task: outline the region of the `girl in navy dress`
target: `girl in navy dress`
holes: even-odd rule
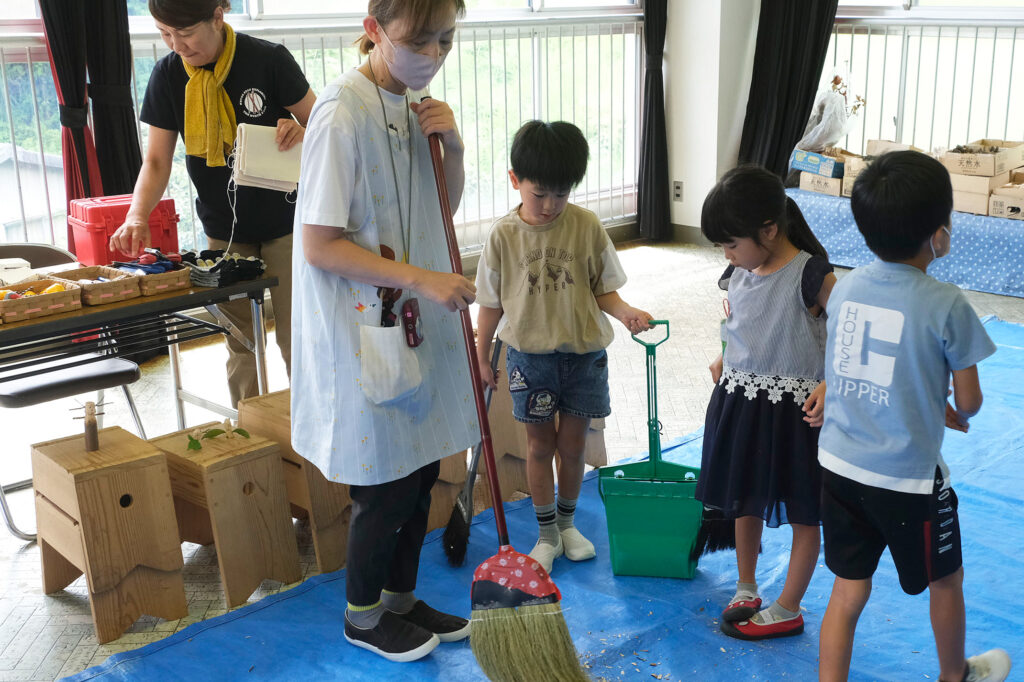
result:
[[[835,278],[825,252],[777,176],[761,167],[743,166],[726,173],[705,199],[700,226],[705,237],[723,249],[730,264],[719,283],[728,292],[723,352],[710,367],[715,386],[707,411],[701,469],[696,495],[706,506],[735,521],[738,589],[720,617],[723,633],[740,639],[755,640],[796,635],[804,632],[800,604],[814,569],[820,548],[820,469],[817,459],[817,442],[822,420],[825,328],[824,309]],[[755,575],[763,525],[774,527],[789,523],[793,536],[788,572],[782,592],[770,607],[763,609]]]

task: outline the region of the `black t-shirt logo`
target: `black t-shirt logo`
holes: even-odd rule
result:
[[[257,118],[263,115],[267,111],[266,100],[266,96],[259,88],[248,88],[242,92],[239,104],[244,113],[252,118]]]

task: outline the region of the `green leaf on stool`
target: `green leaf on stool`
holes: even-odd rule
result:
[[[210,439],[214,438],[225,433],[224,429],[215,429],[217,428],[208,430],[204,433],[203,438]]]
[[[199,450],[203,448],[199,440],[190,435],[189,434],[187,449],[190,450]]]
[[[241,428],[235,428],[234,433],[238,434],[245,438],[250,438],[250,436],[249,432]]]

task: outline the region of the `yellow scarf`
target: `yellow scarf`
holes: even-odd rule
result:
[[[223,86],[232,65],[236,47],[235,34],[231,26],[224,23],[225,41],[223,52],[216,63],[212,72],[201,67],[193,67],[182,58],[182,63],[189,78],[185,90],[185,149],[187,155],[205,157],[207,166],[225,166],[225,154],[231,152],[236,134],[236,120],[231,100]]]

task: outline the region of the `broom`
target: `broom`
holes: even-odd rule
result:
[[[736,548],[735,529],[735,518],[726,518],[721,510],[704,506],[702,514],[702,518],[696,541],[690,555],[692,559],[696,559],[703,555],[723,550]]]
[[[481,447],[485,461],[499,543],[499,553],[482,563],[475,572],[471,592],[473,615],[470,641],[474,654],[483,672],[494,682],[527,682],[546,680],[565,682],[585,681],[589,679],[581,667],[559,604],[561,594],[544,569],[533,559],[514,550],[509,541],[479,369],[477,362],[472,324],[468,309],[462,309],[460,314],[481,435]],[[449,254],[453,271],[461,275],[462,269],[444,174],[439,134],[431,134],[428,139]]]
[[[448,523],[442,536],[442,546],[450,565],[458,567],[464,563],[470,534],[474,506],[473,495],[481,450],[479,442],[474,447],[464,486],[455,503]],[[496,373],[503,341],[497,339],[494,343],[490,363],[492,371]],[[485,409],[489,410],[493,390],[489,384],[485,390]]]

